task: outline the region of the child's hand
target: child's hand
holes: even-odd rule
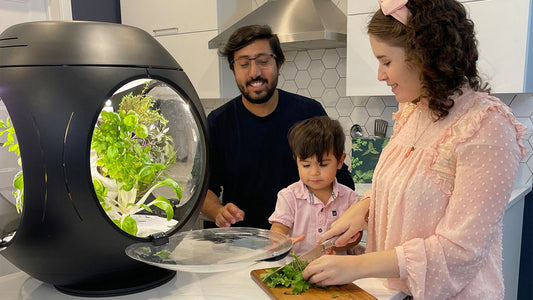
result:
[[[297,237],[290,237],[293,244],[293,245],[303,240],[304,240],[305,236],[305,234],[303,234]]]

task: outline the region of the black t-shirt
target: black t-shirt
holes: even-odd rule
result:
[[[269,229],[268,217],[274,212],[278,192],[290,184],[299,180],[297,167],[288,143],[287,136],[290,127],[297,122],[315,116],[327,114],[319,102],[315,100],[281,90],[279,90],[279,101],[277,107],[269,116],[259,117],[249,112],[243,105],[241,95],[235,98],[210,113],[208,119],[210,146],[210,172],[209,189],[219,196],[223,189],[222,203],[233,203],[245,212],[244,221],[232,225]],[[337,173],[338,181],[353,188],[354,184],[345,165],[343,171]]]

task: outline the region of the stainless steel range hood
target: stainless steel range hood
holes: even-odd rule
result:
[[[209,49],[222,48],[225,44],[230,36],[237,28],[248,25],[257,24],[263,25],[265,24],[270,25],[274,33],[277,34],[284,50],[294,50],[313,49],[346,47],[347,17],[331,0],[272,0],[267,2],[225,30],[217,36],[208,42]]]

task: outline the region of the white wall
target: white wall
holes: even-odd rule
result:
[[[32,21],[53,20],[72,20],[70,0],[0,0],[0,32],[2,32],[9,27],[19,23]]]

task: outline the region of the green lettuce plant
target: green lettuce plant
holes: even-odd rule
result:
[[[176,163],[173,139],[168,135],[167,120],[154,108],[154,102],[150,96],[144,95],[134,95],[130,93],[123,98],[117,112],[102,111],[101,116],[94,130],[91,146],[91,154],[93,183],[96,194],[102,206],[114,223],[123,230],[133,235],[137,234],[137,223],[131,216],[144,210],[152,213],[152,206],[158,207],[166,214],[167,220],[172,220],[174,212],[173,208],[168,198],[162,196],[152,197],[152,191],[165,186],[171,188],[177,199],[181,199],[182,191],[177,182],[166,176],[164,171],[170,166]]]
[[[6,135],[7,139],[2,145],[2,147],[8,147],[8,152],[13,152],[18,156],[17,162],[20,167],[22,166],[20,155],[20,150],[19,145],[15,138],[15,131],[12,125],[9,116],[5,121],[0,119],[0,136]],[[23,172],[19,171],[15,176],[12,184],[14,189],[13,192],[16,202],[16,209],[18,213],[22,212],[24,194],[23,191]]]

